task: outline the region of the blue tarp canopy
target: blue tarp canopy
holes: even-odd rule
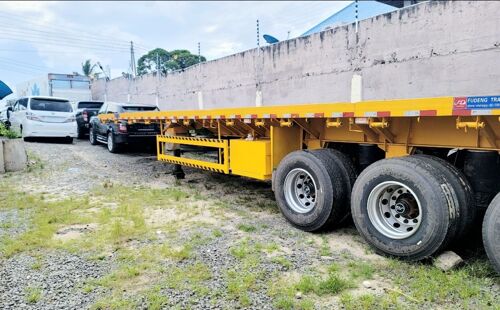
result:
[[[0,100],[13,93],[12,91],[4,82],[0,81]]]

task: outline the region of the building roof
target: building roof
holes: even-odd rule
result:
[[[323,31],[330,28],[334,28],[345,24],[349,24],[355,22],[356,18],[355,17],[356,3],[352,2],[341,10],[337,12],[304,33],[302,36],[309,35],[314,33]],[[395,6],[386,4],[381,1],[358,1],[358,20],[362,20],[378,15],[393,11],[396,9]],[[389,1],[383,1],[386,2],[391,2]]]

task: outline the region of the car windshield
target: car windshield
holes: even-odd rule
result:
[[[125,111],[151,111],[158,110],[158,108],[153,106],[124,106],[121,108]]]
[[[79,102],[78,105],[78,109],[100,109],[100,108],[103,104],[103,102]]]
[[[68,100],[62,100],[40,99],[36,99],[32,98],[30,102],[31,110],[45,111],[64,112],[73,112],[72,107]]]

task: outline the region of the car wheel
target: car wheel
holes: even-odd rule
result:
[[[119,145],[116,143],[115,138],[115,137],[112,131],[110,131],[109,133],[108,131],[107,142],[107,147],[109,152],[113,153],[117,153],[119,150]]]
[[[83,139],[85,135],[80,126],[77,126],[77,138],[79,139]]]
[[[24,136],[23,129],[21,125],[19,131],[20,131],[20,135],[23,139],[25,142],[29,142],[33,140],[29,137]]]
[[[92,126],[89,131],[89,141],[91,145],[96,145],[98,144],[97,139],[97,137],[94,129],[93,128]]]

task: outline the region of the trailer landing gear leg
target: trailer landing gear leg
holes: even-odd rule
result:
[[[185,178],[185,174],[183,170],[181,165],[177,164],[175,164],[173,169],[172,172],[172,173],[177,180],[183,179]],[[173,155],[177,157],[180,157],[181,151],[180,149],[177,149],[173,151]]]

